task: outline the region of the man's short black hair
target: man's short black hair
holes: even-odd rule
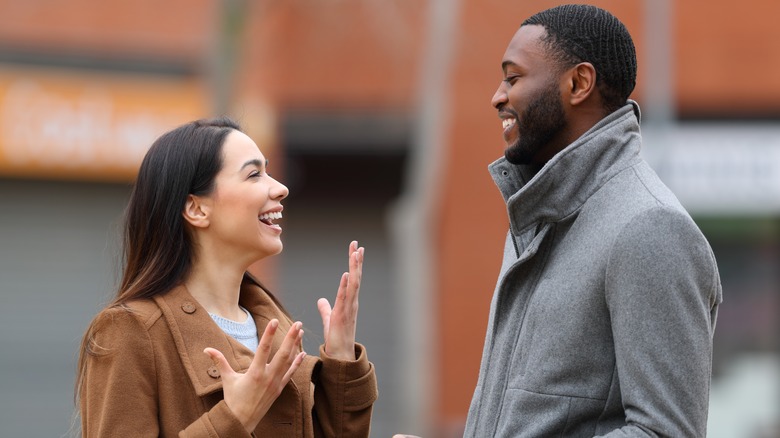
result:
[[[546,30],[546,35],[542,40],[549,50],[551,56],[564,68],[569,68],[581,62],[590,62],[596,70],[598,88],[604,100],[605,110],[609,113],[623,106],[636,85],[637,64],[635,48],[631,37],[623,23],[607,11],[590,5],[571,4],[555,7],[538,13],[525,20],[521,25],[542,25]]]

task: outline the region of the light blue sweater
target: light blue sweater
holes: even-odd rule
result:
[[[238,322],[230,320],[214,314],[208,313],[211,317],[224,332],[249,349],[250,351],[255,352],[258,346],[259,342],[258,334],[256,325],[252,316],[244,307],[240,308],[246,313],[247,317],[244,322]]]

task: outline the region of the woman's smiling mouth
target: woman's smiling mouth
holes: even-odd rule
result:
[[[258,216],[258,220],[264,224],[276,230],[281,231],[281,227],[277,224],[274,223],[274,220],[282,219],[283,216],[281,211],[273,211],[267,212],[262,214]]]

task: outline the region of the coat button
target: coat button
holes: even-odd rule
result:
[[[184,302],[181,307],[184,312],[188,314],[193,314],[196,310],[196,308],[194,304],[190,302]]]
[[[213,378],[218,378],[220,377],[220,373],[216,366],[211,366],[207,371],[208,375],[212,377]]]

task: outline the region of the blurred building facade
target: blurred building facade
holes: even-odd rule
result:
[[[0,235],[0,347],[4,351],[0,379],[0,422],[15,436],[59,436],[70,427],[75,356],[81,332],[114,290],[118,274],[118,237],[129,185],[146,149],[159,133],[192,119],[227,113],[237,119],[271,160],[270,170],[291,188],[283,219],[285,250],[279,258],[253,267],[275,290],[292,313],[307,325],[306,350],[314,352],[322,337],[315,299],[334,295],[349,240],[358,239],[367,249],[358,334],[376,365],[380,387],[373,437],[402,432],[431,437],[459,436],[477,376],[488,312],[507,225],[503,204],[485,168],[503,152],[500,123],[489,101],[501,78],[500,61],[506,46],[523,18],[561,1],[447,0],[110,0],[0,0]],[[771,0],[728,1],[604,0],[587,2],[610,10],[626,24],[636,41],[640,69],[635,98],[644,110],[645,154],[697,221],[714,247],[721,271],[725,298],[717,330],[709,436],[775,437],[779,405],[780,203],[780,29],[774,23],[780,4]]]

